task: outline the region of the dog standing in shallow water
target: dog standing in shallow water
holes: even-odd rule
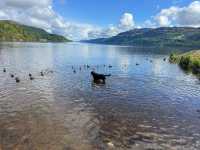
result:
[[[101,83],[105,84],[106,77],[111,76],[109,73],[109,75],[99,74],[93,71],[92,70],[91,74],[93,77],[93,81],[96,83]]]

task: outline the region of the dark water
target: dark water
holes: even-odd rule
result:
[[[163,52],[158,50],[150,49],[141,49],[125,47],[83,44],[78,43],[64,44],[3,43],[0,48],[0,149],[5,150],[11,150],[15,149],[22,150],[101,150],[113,149],[120,150],[126,149],[141,150],[153,149],[160,150],[191,150],[200,149],[200,106],[200,82],[194,75],[186,74],[176,65],[170,64],[162,59],[167,57],[168,51]],[[92,82],[90,72],[93,68],[98,72],[112,74],[107,80],[105,85],[97,85]],[[11,73],[20,78],[21,82],[17,84],[10,76]],[[28,73],[32,73],[35,80],[29,81]],[[84,68],[83,64],[88,64],[92,67],[90,69]],[[46,73],[44,77],[40,76],[41,69]],[[71,67],[73,65],[76,70],[76,74],[74,74]],[[7,69],[7,73],[3,73],[3,68]],[[110,64],[112,68],[106,67]],[[141,64],[136,67],[136,63]]]

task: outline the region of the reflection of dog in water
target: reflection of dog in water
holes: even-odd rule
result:
[[[109,73],[109,75],[99,74],[93,71],[92,70],[91,74],[93,77],[93,81],[96,83],[101,83],[105,84],[106,77],[111,76]]]

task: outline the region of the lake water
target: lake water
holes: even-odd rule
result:
[[[126,149],[141,150],[196,150],[200,150],[200,82],[194,75],[184,73],[177,65],[162,60],[168,55],[169,51],[162,51],[150,48],[143,49],[139,48],[75,43],[64,44],[10,43],[2,43],[0,46],[0,149],[5,150],[37,150],[105,150],[109,149],[122,150]],[[112,76],[107,78],[105,85],[93,84],[90,71],[94,69],[98,73],[112,74]],[[10,72],[21,79],[21,83],[16,83],[14,79],[10,77]],[[35,79],[31,81],[28,76],[30,72]],[[90,68],[84,67],[84,63],[90,65]],[[42,70],[44,73],[44,78],[39,74]],[[72,65],[77,72],[73,73]],[[7,69],[6,73],[3,72],[3,68]],[[107,66],[112,64],[112,69]]]

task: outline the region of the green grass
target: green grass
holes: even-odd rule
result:
[[[180,67],[184,69],[184,70],[191,71],[196,74],[200,74],[200,50],[194,50],[196,51],[191,51],[186,53],[180,54],[171,54],[170,57],[169,61],[172,63],[176,63],[180,65]]]

